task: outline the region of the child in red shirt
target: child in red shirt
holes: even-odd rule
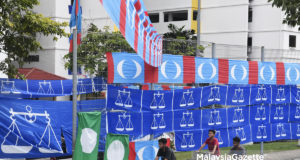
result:
[[[202,145],[199,150],[199,152],[206,146],[204,145],[208,145],[208,149],[210,153],[210,154],[219,156],[220,155],[219,144],[218,139],[214,137],[215,135],[215,130],[209,130],[209,135],[208,133],[209,138],[207,138],[205,142]]]

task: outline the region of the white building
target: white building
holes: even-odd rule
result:
[[[285,15],[279,8],[272,8],[272,5],[265,0],[201,0],[201,41],[215,42],[216,46],[217,57],[241,59],[251,59],[260,58],[260,48],[249,50],[246,46],[263,46],[267,49],[284,49],[279,56],[283,56],[286,51],[300,50],[300,32],[297,31],[297,28],[291,28],[281,23]],[[198,0],[144,0],[145,5],[154,26],[158,32],[162,34],[168,31],[167,25],[171,23],[180,26],[185,25],[186,29],[192,29],[197,30],[197,24],[196,20]],[[40,37],[40,42],[42,43],[44,50],[38,52],[39,57],[36,62],[32,62],[23,66],[26,68],[36,67],[57,75],[69,78],[68,72],[64,67],[64,61],[63,56],[68,53],[69,43],[67,38],[61,38],[58,42],[53,42],[51,37]],[[112,30],[116,30],[116,28],[99,1],[100,0],[81,0],[83,15],[83,36],[89,24],[94,22],[100,29],[108,25]],[[68,8],[72,0],[43,0],[34,10],[58,21],[69,21],[69,16]],[[205,56],[211,57],[211,51],[206,49]],[[290,61],[291,57],[283,60]],[[69,32],[68,27],[65,31]],[[273,55],[278,54],[275,51]]]
[[[7,57],[4,53],[0,53],[0,62],[5,60],[6,56]],[[8,76],[1,71],[0,72],[0,78],[8,78]]]
[[[70,78],[68,75],[68,71],[64,68],[65,60],[62,58],[68,53],[69,43],[67,37],[61,38],[57,41],[53,41],[53,37],[51,36],[47,37],[41,36],[40,35],[39,40],[44,50],[41,50],[36,53],[31,53],[38,56],[31,58],[34,60],[26,64],[22,67],[26,68],[30,68],[35,67],[43,70],[63,77]],[[70,0],[41,0],[40,5],[35,7],[34,11],[41,13],[46,17],[50,17],[54,20],[62,22],[63,21],[69,22],[70,17],[68,9],[68,5],[70,5]],[[69,32],[69,27],[66,27],[66,31]]]

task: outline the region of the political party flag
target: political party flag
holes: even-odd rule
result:
[[[98,151],[99,138],[101,122],[101,112],[79,112],[78,115],[78,132],[77,136],[75,149],[74,154],[74,160],[93,160],[97,159]]]
[[[100,0],[100,1],[107,13],[115,24],[119,29],[121,33],[128,43],[136,52],[138,56],[144,60],[148,64],[152,66],[157,67],[162,64],[162,47],[163,37],[157,32],[152,24],[149,16],[144,5],[143,0]]]
[[[77,30],[77,44],[79,45],[81,42],[81,33],[82,17],[82,10],[80,4],[80,0],[75,0],[73,3],[71,14],[70,22],[69,24],[71,32],[76,26]],[[72,32],[69,38],[69,42],[70,44],[69,49],[69,53],[72,53],[73,51],[73,34]]]
[[[134,142],[130,142],[129,146],[130,148],[129,156],[129,160],[144,160],[149,159],[154,160],[157,154],[159,148],[158,144],[158,140],[153,140],[155,141],[144,141]]]
[[[104,160],[128,160],[129,150],[129,136],[127,135],[120,135],[114,134],[108,133],[106,139],[105,153]]]

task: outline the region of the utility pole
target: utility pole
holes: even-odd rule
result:
[[[216,44],[214,43],[212,43],[212,58],[213,58],[217,57],[215,55],[215,50]]]
[[[200,49],[199,51],[198,46],[200,46],[201,41],[200,36],[200,24],[201,16],[200,18],[201,14],[201,0],[198,0],[198,4],[197,19],[197,42],[196,55],[197,57],[201,56]]]
[[[263,152],[264,148],[264,143],[262,140],[260,143],[260,154],[263,155],[264,154],[264,150]],[[264,46],[262,46],[261,49],[261,62],[264,62],[264,56],[265,58],[264,53]]]
[[[73,83],[73,87],[72,104],[72,150],[74,154],[75,146],[77,131],[77,14],[76,17],[76,26],[73,30],[73,66],[72,70],[73,72],[73,77],[72,75]],[[76,0],[75,3],[77,3]],[[79,6],[81,5],[79,4],[78,4]]]

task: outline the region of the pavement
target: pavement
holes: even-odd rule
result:
[[[300,160],[300,149],[296,149],[298,150],[283,151],[277,152],[273,152],[265,154],[264,155],[264,160]],[[187,160],[197,160],[196,155],[198,154],[195,152],[193,152],[192,158]]]
[[[264,154],[264,160],[300,160],[300,149],[295,150],[285,151],[275,152]],[[192,159],[189,160],[196,160],[196,154],[194,154]],[[42,159],[35,159],[38,160],[48,160],[51,158],[44,158]],[[70,158],[66,159],[63,160],[73,160]],[[7,160],[16,160],[14,159],[4,159]],[[1,158],[0,160],[2,160]],[[18,160],[20,160],[19,158]]]
[[[298,150],[283,151],[279,152],[274,152],[265,154],[265,156],[264,160],[300,160],[300,149],[296,149]]]

